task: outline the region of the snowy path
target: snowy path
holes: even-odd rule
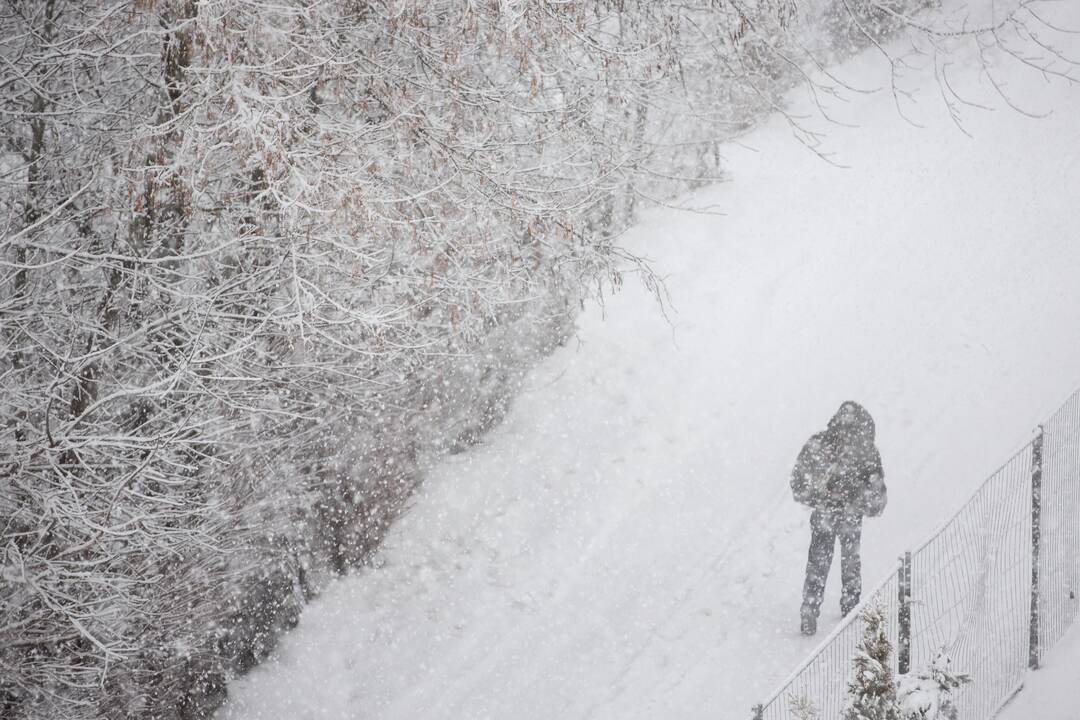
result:
[[[925,536],[1080,383],[1080,88],[1016,73],[1013,88],[1029,109],[1055,111],[1040,121],[1013,112],[981,86],[962,86],[994,112],[967,111],[964,135],[947,119],[930,72],[921,73],[917,128],[899,117],[890,94],[856,95],[833,109],[852,129],[817,122],[846,170],[828,165],[794,141],[780,118],[725,150],[732,182],[698,191],[687,202],[722,209],[723,216],[661,210],[650,213],[626,240],[665,274],[676,307],[669,326],[635,283],[607,302],[605,318],[593,307],[581,319],[579,336],[538,368],[508,418],[480,447],[442,462],[384,545],[381,568],[338,582],[305,612],[299,627],[283,640],[277,658],[230,685],[232,700],[218,717],[253,720],[321,718],[435,719],[742,718],[816,645],[795,633],[809,516],[790,501],[786,476],[802,442],[846,399],[858,399],[876,416],[891,506],[864,531],[864,580],[872,585],[904,548]],[[846,79],[863,87],[880,85],[880,60],[864,55],[840,69]],[[831,583],[819,638],[838,620],[838,592]]]

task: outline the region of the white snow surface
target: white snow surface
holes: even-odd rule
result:
[[[848,398],[864,403],[876,420],[891,503],[881,518],[867,520],[863,537],[865,587],[892,569],[896,557],[946,519],[1080,382],[1080,88],[998,60],[1012,99],[1039,119],[1012,109],[994,93],[968,56],[949,69],[954,88],[991,109],[962,108],[963,133],[949,117],[929,62],[904,77],[917,102],[901,101],[901,117],[880,56],[870,51],[835,70],[849,84],[878,92],[825,99],[835,123],[812,117],[837,168],[796,141],[781,115],[724,149],[730,180],[682,198],[683,204],[724,214],[654,209],[623,240],[664,275],[674,303],[668,320],[636,281],[581,316],[578,335],[535,370],[506,420],[475,448],[440,462],[379,551],[379,565],[338,581],[310,605],[269,661],[232,683],[220,720],[745,718],[839,621],[837,567],[833,569],[817,639],[798,636],[798,611],[809,532],[808,513],[791,500],[787,476],[801,445]],[[1060,9],[1080,28],[1079,2]],[[792,94],[792,111],[811,111],[802,94]],[[1080,57],[1080,37],[1063,48]]]
[[[1044,660],[1042,667],[1036,671],[1029,671],[1022,690],[994,720],[1076,720],[1080,715],[1080,627],[1073,626]]]

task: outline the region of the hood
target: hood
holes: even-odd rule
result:
[[[876,429],[875,424],[869,412],[857,402],[851,401],[844,401],[828,424],[828,433],[849,435],[869,444],[874,444]],[[849,425],[844,425],[842,418],[849,409],[853,419]]]

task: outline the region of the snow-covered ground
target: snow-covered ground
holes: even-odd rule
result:
[[[1080,89],[998,60],[1011,96],[1040,119],[1012,110],[980,79],[970,58],[949,70],[963,96],[993,109],[964,108],[962,133],[949,117],[930,66],[906,76],[918,103],[902,102],[906,122],[888,90],[827,100],[836,125],[811,117],[838,166],[827,164],[796,141],[780,116],[724,151],[731,180],[683,198],[686,205],[722,211],[723,215],[662,209],[650,212],[625,240],[665,276],[674,303],[669,324],[648,294],[634,283],[581,317],[579,335],[537,369],[506,420],[479,447],[441,462],[379,553],[380,567],[339,581],[309,607],[272,659],[232,684],[222,720],[264,720],[318,718],[437,719],[744,718],[840,619],[834,569],[817,640],[799,637],[797,616],[809,529],[807,512],[792,503],[786,480],[797,451],[846,398],[861,401],[875,416],[891,504],[864,532],[864,579],[870,585],[951,512],[1080,382]],[[838,69],[841,78],[862,89],[889,85],[880,57],[868,52]],[[1065,49],[1080,57],[1080,38]]]
[[[1028,673],[1022,690],[998,716],[995,720],[1076,720],[1080,715],[1080,627],[1074,626],[1061,640],[1045,659],[1040,670]]]

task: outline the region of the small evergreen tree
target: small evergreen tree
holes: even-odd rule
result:
[[[789,697],[788,705],[791,713],[797,720],[820,720],[820,714],[818,709],[813,703],[808,696],[804,695]]]
[[[886,624],[884,610],[878,601],[866,605],[860,616],[864,626],[863,636],[857,647],[854,662],[855,674],[848,686],[850,703],[843,715],[843,720],[901,720],[896,700],[896,687],[889,660],[892,647],[886,636]]]

